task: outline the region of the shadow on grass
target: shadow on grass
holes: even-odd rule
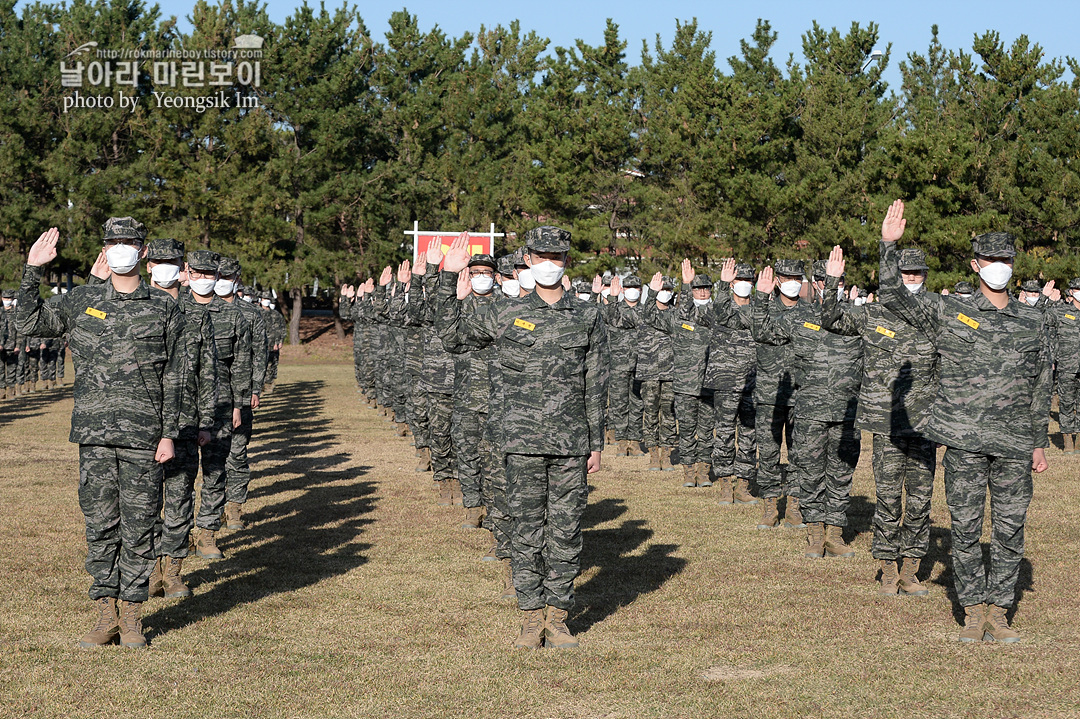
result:
[[[646,520],[626,520],[619,527],[604,529],[588,529],[598,525],[617,520],[627,512],[625,499],[611,498],[588,505],[582,519],[583,539],[581,566],[583,571],[595,566],[600,570],[586,582],[576,587],[576,609],[569,623],[571,631],[577,634],[584,633],[622,607],[630,604],[640,596],[655,591],[685,568],[688,560],[672,556],[679,546],[674,544],[650,544],[642,554],[630,555],[645,544],[654,535]]]
[[[4,426],[22,419],[42,414],[46,406],[71,396],[73,387],[70,383],[50,390],[40,389],[32,393],[22,395],[0,402],[0,427]],[[0,396],[5,391],[0,388]]]
[[[361,479],[371,467],[347,466],[351,456],[344,452],[323,456],[312,456],[335,445],[328,420],[320,417],[322,401],[318,393],[324,382],[309,381],[282,385],[256,417],[253,459],[279,462],[254,474],[258,484],[248,497],[282,497],[245,516],[250,526],[237,532],[223,531],[218,541],[226,559],[217,561],[188,558],[185,579],[196,595],[177,603],[161,606],[143,619],[150,639],[276,594],[289,593],[348,572],[365,563],[370,544],[358,541],[375,505],[375,484]],[[266,437],[278,438],[266,444]]]

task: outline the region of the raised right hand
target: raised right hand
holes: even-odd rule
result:
[[[59,233],[57,227],[52,227],[41,234],[30,250],[28,257],[27,264],[33,266],[41,267],[46,265],[54,259],[57,255],[56,246],[59,237]]]
[[[756,287],[758,292],[767,294],[771,294],[773,291],[775,283],[774,278],[774,269],[770,266],[766,266],[760,273],[758,278]]]

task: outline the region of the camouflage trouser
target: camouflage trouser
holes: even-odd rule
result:
[[[59,380],[63,380],[65,375],[66,347],[62,342],[57,351],[57,356],[56,375]]]
[[[1030,458],[1012,458],[998,457],[949,447],[943,458],[946,497],[952,519],[952,535],[951,550],[955,588],[961,605],[969,606],[985,602],[1003,607],[1011,607],[1015,601],[1015,589],[1024,552],[1024,531],[1027,511],[1033,492]],[[991,534],[989,571],[985,568],[980,540],[983,528],[986,493],[989,486],[992,533]]]
[[[370,388],[366,381],[364,368],[365,362],[362,339],[360,332],[360,326],[354,323],[353,327],[354,337],[353,353],[354,361],[354,374],[357,386],[366,391]]]
[[[52,347],[46,347],[46,349],[40,351],[40,376],[42,380],[54,380],[56,377],[56,366],[57,356],[56,349]]]
[[[1062,433],[1074,434],[1080,432],[1080,418],[1078,414],[1080,410],[1080,378],[1074,375],[1058,376],[1056,384],[1059,401],[1059,419],[1060,429]]]
[[[506,459],[508,504],[513,520],[511,537],[513,582],[517,593],[518,607],[523,610],[541,609],[546,605],[568,610],[573,606],[574,581],[580,572],[580,556],[582,545],[581,519],[587,504],[587,456],[562,457],[509,454]]]
[[[735,476],[753,482],[756,475],[756,408],[754,402],[754,382],[752,377],[730,377],[723,388],[714,390],[713,403],[715,414],[715,434],[711,460],[715,474],[719,477]]]
[[[277,379],[280,356],[280,350],[269,349],[268,352],[267,366],[265,375],[264,384],[273,384]]]
[[[226,478],[226,500],[241,504],[246,502],[251,476],[248,455],[248,448],[252,434],[253,424],[253,412],[250,406],[242,406],[241,411],[241,425],[233,430],[231,438],[229,455],[226,464],[227,473]]]
[[[496,546],[495,557],[502,559],[511,557],[511,540],[512,522],[508,504],[507,492],[506,463],[505,457],[491,440],[485,424],[485,434],[480,446],[481,457],[485,464],[485,470],[482,476],[481,495],[483,504],[486,509],[483,527],[493,534]]]
[[[93,579],[88,596],[93,600],[105,597],[115,597],[125,601],[142,602],[148,599],[149,579],[157,554],[155,544],[155,527],[162,504],[163,467],[154,460],[155,450],[80,444],[79,453],[80,476],[78,495],[86,526],[87,551],[86,568]]]
[[[642,441],[642,426],[643,404],[640,392],[640,385],[635,383],[633,371],[621,368],[611,370],[608,395],[609,404],[607,418],[615,440]]]
[[[453,452],[452,431],[453,395],[434,392],[428,392],[429,445],[434,481],[442,481],[455,478],[455,462]]]
[[[787,487],[783,486],[783,474],[780,462],[781,454],[781,445],[786,434],[788,451],[789,469],[792,469],[794,456],[792,436],[793,422],[793,407],[785,405],[758,404],[756,410],[756,427],[755,438],[758,452],[757,483],[761,497],[768,498],[787,496],[800,496],[799,486],[792,476],[788,478]]]
[[[203,481],[200,497],[200,504],[196,521],[197,527],[215,531],[219,530],[226,497],[227,467],[231,446],[232,426],[232,405],[219,405],[215,417],[217,427],[210,443],[201,448],[201,462]]]
[[[643,441],[647,447],[659,447],[674,448],[677,444],[678,438],[676,430],[673,383],[669,380],[646,380],[641,383],[641,394],[643,402]]]
[[[892,437],[880,434],[873,434],[873,466],[876,494],[876,505],[873,523],[874,529],[872,556],[880,560],[896,560],[902,557],[919,558],[925,556],[929,543],[930,511],[936,460],[935,443],[921,437]],[[901,499],[906,489],[906,506]]]
[[[15,386],[15,373],[17,365],[17,355],[12,351],[0,350],[0,387]]]
[[[405,336],[402,328],[391,328],[390,335],[390,353],[389,357],[390,373],[390,397],[394,422],[405,423],[407,418],[406,408],[407,378],[405,363]]]
[[[175,457],[164,466],[163,504],[161,515],[156,528],[157,540],[157,555],[183,558],[188,556],[188,536],[194,524],[194,500],[193,489],[199,466],[199,448],[195,439],[183,440],[174,440]]]
[[[713,417],[712,390],[704,390],[702,395],[691,395],[675,392],[675,409],[678,422],[679,452],[680,464],[691,465],[702,462],[707,463],[711,461],[712,445],[712,436],[715,422]]]
[[[861,448],[861,435],[854,425],[854,419],[838,422],[822,422],[795,416],[791,444],[798,447],[794,460],[801,496],[800,508],[807,523],[824,523],[831,526],[846,526],[853,472],[858,462]]]
[[[19,386],[30,380],[29,379],[27,370],[29,353],[26,349],[24,349],[17,354],[16,382]],[[36,369],[36,360],[35,362],[35,371]]]
[[[409,374],[408,379],[408,386],[406,398],[406,417],[414,438],[414,444],[417,449],[427,448],[430,443],[429,435],[430,431],[428,415],[428,392],[421,387],[420,377]]]
[[[481,450],[482,430],[487,420],[486,414],[462,408],[455,408],[452,414],[451,431],[454,457],[456,461],[457,477],[460,482],[464,508],[477,507],[482,506],[481,491],[484,478],[485,463]]]

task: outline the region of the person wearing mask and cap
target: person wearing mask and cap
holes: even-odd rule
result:
[[[515,258],[515,254],[512,253],[499,258],[497,262],[499,290],[504,297],[514,298],[518,298],[522,296],[521,285],[516,277]]]
[[[594,302],[594,297],[590,285],[585,281],[579,278],[572,283],[572,291],[577,299],[586,302]]]
[[[964,607],[965,621],[958,638],[962,643],[989,640],[1009,643],[1019,641],[1021,635],[1009,625],[1006,614],[1016,601],[1016,585],[1024,552],[1024,527],[1033,489],[1032,474],[1046,471],[1047,432],[1052,384],[1050,343],[1044,313],[1010,297],[1008,287],[1016,252],[1014,236],[1005,232],[990,232],[973,237],[971,269],[979,275],[979,290],[969,302],[932,294],[914,295],[903,287],[896,246],[905,229],[903,201],[897,200],[890,206],[882,226],[880,271],[882,303],[911,325],[932,338],[940,358],[936,396],[925,431],[927,438],[946,447],[943,463],[946,497],[952,520],[952,571],[958,602]],[[987,492],[990,496],[992,526],[988,568],[981,541]]]
[[[224,555],[216,545],[216,533],[220,530],[223,511],[227,502],[228,464],[233,444],[233,435],[243,424],[243,409],[250,406],[252,379],[251,326],[236,302],[228,302],[224,298],[231,295],[231,280],[221,281],[219,270],[222,259],[218,253],[207,250],[197,250],[187,254],[188,292],[182,300],[187,303],[185,315],[193,320],[201,314],[206,314],[212,328],[217,359],[217,396],[211,441],[200,449],[203,478],[199,508],[195,523],[197,529],[196,556],[208,559],[221,559]],[[226,269],[239,271],[235,267],[226,265]]]
[[[1063,453],[1076,454],[1076,435],[1080,430],[1080,278],[1073,278],[1068,285],[1067,292],[1062,302],[1050,305],[1046,313],[1052,344],[1052,355],[1055,365],[1054,371],[1056,391],[1059,399],[1059,425],[1063,440]]]
[[[16,325],[26,336],[59,337],[68,331],[76,370],[70,441],[79,444],[79,502],[85,518],[88,549],[86,567],[93,580],[89,594],[99,613],[93,629],[79,641],[83,648],[120,642],[124,647],[145,648],[140,609],[148,597],[149,579],[154,563],[154,528],[162,503],[163,466],[173,458],[184,370],[182,340],[183,318],[174,300],[162,291],[148,287],[138,274],[147,229],[132,217],[110,218],[104,225],[103,243],[111,275],[108,284],[79,286],[55,303],[44,303],[38,293],[44,269],[56,256],[59,231],[50,227],[31,247],[20,288]]]
[[[573,585],[580,571],[582,539],[581,522],[588,496],[587,474],[600,471],[608,365],[607,338],[599,307],[578,301],[563,289],[562,281],[570,249],[570,233],[558,227],[542,226],[529,230],[524,237],[528,253],[525,257],[536,283],[535,291],[523,301],[490,303],[468,316],[461,309],[470,289],[465,271],[469,261],[468,234],[456,239],[447,255],[438,290],[440,333],[482,346],[495,345],[501,376],[497,389],[505,406],[501,419],[510,514],[514,517],[511,540],[513,580],[523,617],[521,631],[513,646],[525,649],[578,647],[565,622],[574,601]]]
[[[0,387],[3,391],[2,395],[3,399],[13,399],[16,395],[15,381],[17,365],[17,332],[15,318],[15,304],[16,290],[5,287],[2,291],[2,309],[0,309]]]
[[[936,445],[923,432],[929,419],[937,381],[937,351],[930,337],[910,326],[881,302],[854,308],[837,301],[831,290],[844,269],[843,252],[838,246],[829,258],[821,326],[839,334],[862,337],[864,353],[863,374],[859,392],[856,428],[872,433],[876,503],[873,524],[872,556],[880,563],[880,594],[924,596],[929,592],[916,576],[929,546],[931,502],[936,461]],[[905,289],[915,296],[923,295],[929,268],[923,250],[908,248],[901,251],[898,266]]]
[[[615,456],[642,456],[641,443],[643,405],[636,373],[640,319],[643,308],[641,304],[641,280],[631,274],[623,281],[617,275],[611,278],[608,296],[602,298],[600,305],[601,315],[606,322],[611,371],[608,384],[608,424],[616,447]]]
[[[636,376],[641,385],[641,394],[643,409],[643,442],[649,449],[649,471],[672,471],[671,455],[678,442],[674,405],[674,354],[672,336],[644,322],[644,308],[637,318],[640,324],[637,354]],[[674,280],[657,273],[652,278],[660,288],[646,304],[652,305],[658,313],[674,312]]]
[[[514,255],[515,277],[518,283],[522,297],[530,293],[535,289],[536,283],[532,273],[532,270],[526,259],[528,252],[527,248],[523,247],[515,251]]]
[[[696,309],[693,318],[698,324],[711,329],[712,336],[705,376],[705,387],[712,390],[715,424],[711,464],[721,490],[718,503],[722,505],[759,503],[748,490],[756,475],[756,412],[754,401],[757,360],[757,346],[751,333],[752,321],[750,300],[755,274],[752,265],[736,263],[733,258],[723,262],[720,279],[713,289],[713,303]]]
[[[969,281],[960,281],[954,284],[953,293],[956,298],[963,300],[968,300],[973,297],[975,290],[974,286]],[[943,296],[948,296],[948,291],[945,290],[942,292]]]
[[[825,292],[825,261],[817,261],[813,268],[812,301],[798,304],[789,311],[773,317],[765,297],[771,295],[775,282],[772,268],[764,268],[758,280],[759,293],[754,299],[754,336],[758,342],[777,345],[790,344],[793,350],[794,414],[791,444],[796,448],[792,457],[799,486],[799,508],[807,528],[807,547],[803,555],[808,558],[853,557],[855,552],[843,540],[843,530],[846,526],[853,474],[860,455],[861,435],[854,427],[863,362],[862,338],[838,335],[822,327],[822,303]]]
[[[1019,301],[1023,302],[1037,309],[1045,311],[1050,305],[1050,295],[1053,289],[1053,281],[1047,283],[1041,286],[1037,280],[1027,280],[1022,283]]]
[[[273,295],[270,290],[264,290],[259,295],[259,308],[262,314],[267,330],[267,343],[268,347],[267,366],[262,397],[272,394],[276,382],[280,357],[280,351],[287,336],[287,325],[282,314],[276,310],[276,306]]]

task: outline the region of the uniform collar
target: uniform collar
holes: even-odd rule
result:
[[[1014,317],[1018,315],[1017,309],[1018,307],[1018,302],[1011,294],[1007,294],[1008,302],[1006,306],[1000,310],[994,305],[989,300],[982,292],[980,287],[976,292],[973,298],[975,305],[980,311],[999,311]]]
[[[561,310],[574,308],[574,304],[570,299],[571,293],[564,290],[562,297],[556,302],[550,305],[540,297],[535,290],[527,296],[526,300],[529,304],[530,308],[545,309],[547,308]]]
[[[140,278],[139,284],[131,293],[123,294],[116,290],[111,281],[106,281],[105,299],[110,300],[139,300],[148,299],[150,295],[149,290],[149,286]]]

